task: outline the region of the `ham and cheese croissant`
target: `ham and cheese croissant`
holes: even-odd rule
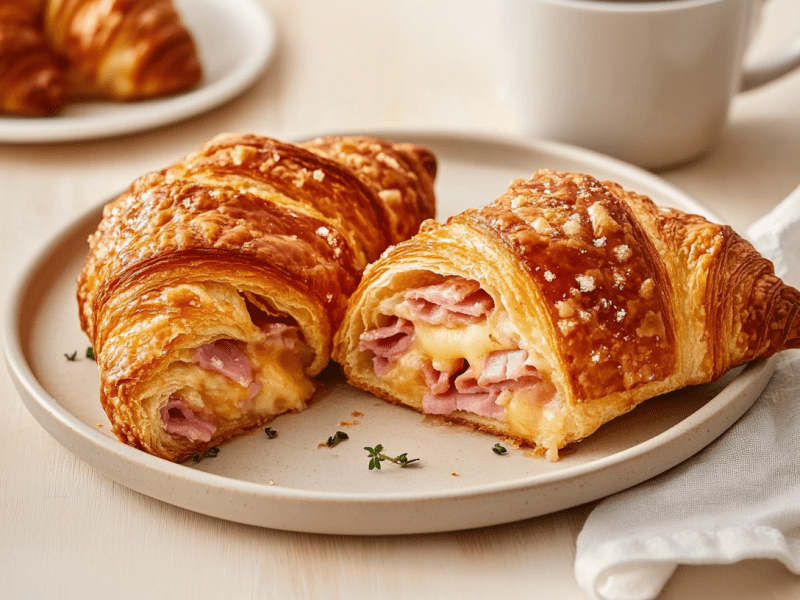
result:
[[[427,221],[417,236],[391,249],[366,271],[334,342],[333,358],[341,363],[350,382],[387,400],[531,444],[556,461],[559,449],[594,432],[598,427],[654,395],[716,379],[735,366],[800,344],[800,293],[775,277],[772,264],[729,228],[673,209],[658,208],[647,198],[586,175],[538,170],[531,179],[515,181],[505,194],[487,206],[454,216],[443,225]]]
[[[58,56],[50,49],[41,27],[42,0],[0,0],[0,113],[35,117],[55,115],[62,110],[66,100],[66,83],[65,66]]]
[[[90,238],[90,251],[77,283],[81,325],[93,344],[101,379],[100,399],[120,440],[166,459],[178,461],[246,431],[260,426],[279,413],[302,410],[317,387],[313,378],[328,364],[332,339],[365,266],[389,246],[411,236],[423,220],[434,216],[435,157],[423,147],[366,137],[322,138],[298,146],[259,136],[224,134],[164,170],[140,177],[118,198],[106,206],[97,231]]]
[[[78,98],[99,98],[123,101],[139,100],[172,94],[193,88],[201,80],[202,71],[193,39],[182,23],[171,0],[47,0],[44,22],[44,29],[53,49],[66,57],[72,95]]]

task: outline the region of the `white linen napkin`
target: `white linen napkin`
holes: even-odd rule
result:
[[[781,352],[771,382],[751,409],[723,435],[697,455],[660,476],[603,500],[591,513],[577,539],[575,575],[580,586],[598,600],[648,600],[656,598],[679,564],[727,564],[750,558],[780,559],[792,572],[800,575],[800,378],[800,349]],[[764,255],[774,261],[777,273],[786,283],[800,288],[800,187],[748,230],[747,236]]]

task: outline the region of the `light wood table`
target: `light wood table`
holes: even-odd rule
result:
[[[330,598],[334,599],[515,598],[586,599],[573,577],[574,543],[592,504],[521,522],[455,533],[373,538],[326,536],[261,529],[206,517],[153,500],[104,478],[60,446],[35,421],[20,400],[5,369],[0,369],[0,598]],[[515,135],[515,120],[497,87],[497,21],[492,3],[461,0],[343,0],[337,3],[308,0],[263,0],[279,29],[278,51],[264,77],[240,97],[207,114],[153,131],[108,140],[40,145],[0,144],[0,291],[5,305],[9,279],[20,267],[21,261],[84,210],[111,196],[144,171],[159,168],[222,131],[250,131],[288,139],[325,132],[393,128]],[[732,108],[730,126],[718,148],[700,161],[662,174],[741,231],[800,184],[800,71],[766,87],[740,96]],[[661,595],[663,599],[800,598],[800,580],[775,561],[748,561],[734,565],[680,567]],[[800,1],[770,0],[752,53],[768,53],[800,29]]]

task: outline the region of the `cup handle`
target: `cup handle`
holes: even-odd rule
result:
[[[756,64],[744,66],[740,91],[747,91],[768,83],[790,72],[800,66],[800,36],[776,55],[765,59]]]

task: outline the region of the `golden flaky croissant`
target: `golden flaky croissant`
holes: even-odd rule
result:
[[[324,138],[296,146],[256,135],[224,134],[167,168],[138,178],[125,193],[105,207],[101,223],[90,239],[90,251],[77,283],[81,325],[93,344],[101,379],[101,401],[120,440],[168,460],[179,460],[268,421],[277,414],[303,409],[316,388],[314,378],[328,363],[332,338],[365,266],[391,244],[407,239],[435,209],[433,186],[437,160],[426,148],[367,137]]]
[[[55,115],[62,109],[66,100],[66,76],[64,63],[49,46],[42,30],[41,19],[42,0],[0,0],[0,113],[35,117]]]
[[[658,208],[647,198],[586,175],[539,170],[528,180],[515,181],[504,195],[487,206],[454,216],[444,225],[426,221],[416,237],[391,249],[366,271],[335,341],[333,358],[342,364],[350,382],[390,401],[533,444],[553,461],[559,449],[594,432],[598,427],[654,395],[716,379],[735,366],[800,344],[800,293],[774,276],[772,264],[729,228],[672,209]]]
[[[137,100],[167,95],[191,89],[201,80],[202,71],[193,39],[174,8],[172,0],[47,0],[43,26],[52,47],[67,59],[72,94],[78,98],[102,98],[124,101]]]

